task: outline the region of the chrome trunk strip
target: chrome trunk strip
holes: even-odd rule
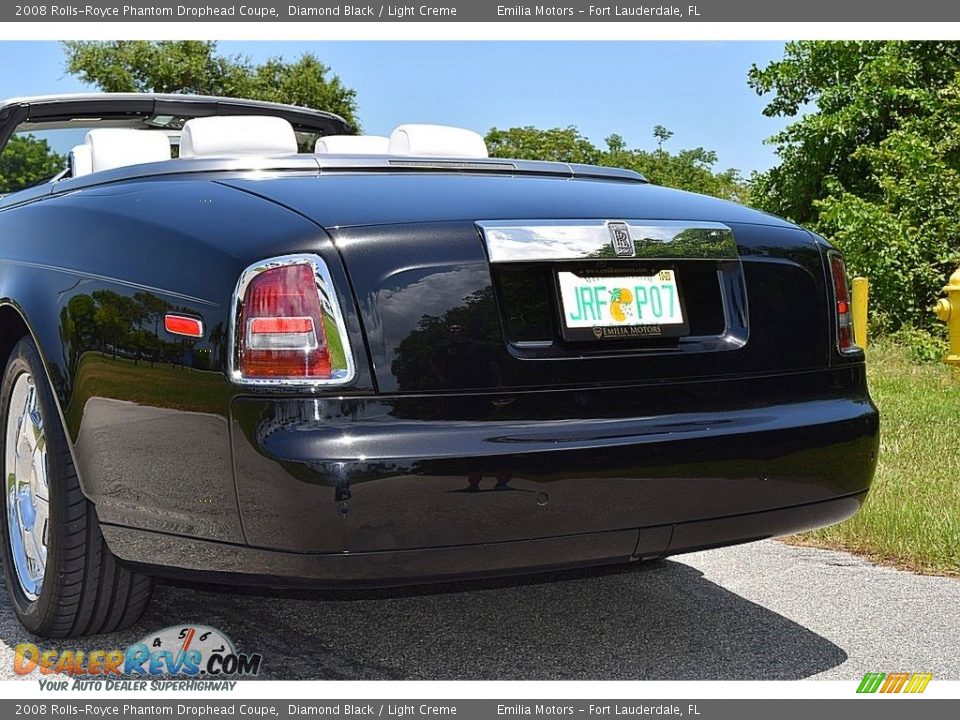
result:
[[[540,220],[480,221],[476,223],[484,239],[491,263],[577,261],[625,258],[738,259],[738,252],[731,228],[721,223],[701,221],[596,220]],[[629,233],[629,243],[625,244],[617,236],[626,227]]]

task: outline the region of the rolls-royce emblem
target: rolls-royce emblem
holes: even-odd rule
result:
[[[635,257],[636,251],[628,226],[625,222],[616,221],[614,222],[608,222],[607,226],[611,236],[611,242],[615,255],[619,257]]]

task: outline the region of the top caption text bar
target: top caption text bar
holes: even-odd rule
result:
[[[802,3],[778,3],[767,0],[700,0],[693,4],[664,4],[632,2],[610,3],[562,2],[555,4],[500,4],[484,0],[457,0],[427,4],[388,4],[344,3],[316,0],[291,3],[268,0],[251,0],[247,3],[155,0],[148,2],[121,2],[103,1],[91,4],[64,0],[60,2],[38,2],[0,6],[0,21],[5,22],[297,22],[593,22],[950,22],[960,20],[960,3],[946,3],[941,0],[842,2],[835,0],[808,0]]]

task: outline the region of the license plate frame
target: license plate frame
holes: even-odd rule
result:
[[[646,264],[642,266],[608,268],[555,266],[552,274],[555,288],[555,307],[561,336],[565,341],[574,343],[639,342],[679,338],[690,334],[689,318],[681,283],[680,274],[674,264]],[[587,327],[569,327],[566,321],[567,311],[564,302],[561,275],[565,273],[594,280],[626,281],[642,278],[646,280],[657,276],[664,271],[671,271],[681,322],[662,323],[622,322],[600,323]]]

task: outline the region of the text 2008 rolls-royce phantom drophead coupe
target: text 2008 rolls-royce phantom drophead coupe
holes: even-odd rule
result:
[[[482,137],[464,129],[402,125],[389,137],[355,136],[343,120],[329,113],[244,100],[162,95],[84,95],[13,100],[0,105],[0,141],[8,148],[74,146],[62,170],[0,199],[0,352],[4,477],[3,566],[15,611],[29,631],[53,637],[105,632],[131,624],[143,613],[156,575],[288,586],[386,585],[642,560],[789,533],[839,521],[859,509],[873,477],[878,441],[878,414],[867,392],[863,353],[852,342],[848,290],[842,258],[824,239],[785,221],[730,203],[651,185],[636,173],[609,168],[489,158]]]

